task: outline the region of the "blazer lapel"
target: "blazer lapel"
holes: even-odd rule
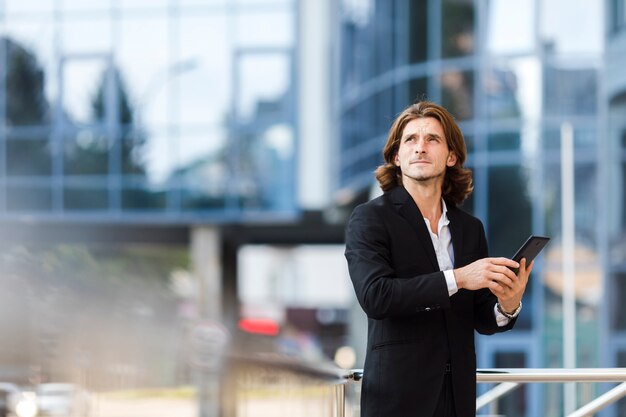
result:
[[[418,240],[422,247],[435,271],[440,270],[435,252],[429,232],[423,219],[423,216],[412,198],[403,186],[398,186],[390,191],[392,201],[399,214],[407,221],[418,236]]]
[[[458,218],[458,209],[454,205],[446,203],[448,210],[447,214],[449,222],[449,226],[452,239],[452,243],[454,252],[454,266],[457,267],[459,266],[459,260],[461,259],[462,237],[462,225]]]

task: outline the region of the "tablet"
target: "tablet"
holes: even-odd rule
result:
[[[515,254],[511,259],[517,262],[520,262],[522,258],[526,258],[526,265],[530,264],[546,245],[550,239],[549,237],[531,235]]]

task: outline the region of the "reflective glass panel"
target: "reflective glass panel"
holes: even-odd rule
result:
[[[51,12],[54,8],[55,0],[4,0],[4,4],[5,10],[8,15],[15,14]]]
[[[623,272],[619,273],[614,273],[612,276],[612,285],[609,286],[613,290],[609,292],[610,300],[610,309],[612,329],[620,331],[626,331],[626,305],[623,301],[626,297],[626,273]]]
[[[106,54],[112,50],[112,25],[108,15],[103,13],[100,17],[86,19],[79,16],[65,19],[60,26],[61,30],[61,39],[64,55],[76,53],[83,53]],[[90,3],[81,1],[81,5]]]
[[[602,52],[604,31],[603,26],[605,2],[580,0],[546,0],[539,2],[540,12],[540,37],[546,51],[558,54],[573,54],[598,53]]]
[[[63,72],[63,107],[65,111],[66,123],[73,125],[85,125],[99,120],[106,121],[107,110],[112,111],[107,105],[107,95],[110,94],[107,83],[107,67],[108,63],[105,58],[96,59],[71,59],[64,61]]]
[[[561,116],[592,115],[596,114],[597,110],[598,80],[598,71],[594,68],[573,68],[565,66],[546,65],[544,72],[544,104],[546,114],[550,116]]]
[[[522,117],[528,119],[539,118],[541,109],[541,66],[536,58],[517,58],[496,64],[485,72],[483,91],[486,103],[488,117],[496,119],[517,118]]]
[[[489,198],[488,231],[488,242],[491,256],[500,256],[511,257],[532,232],[532,210],[530,196],[529,172],[520,166],[490,166],[488,173],[489,177],[488,194]]]
[[[423,62],[427,59],[428,49],[428,12],[427,8],[428,2],[424,1],[409,1],[408,4],[409,9],[408,20],[408,47],[409,63]]]
[[[6,91],[6,125],[13,126],[45,125],[50,122],[51,103],[48,98],[47,87],[46,68],[39,55],[37,49],[31,47],[28,39],[10,32],[8,40],[0,39],[3,45],[2,50],[5,54],[3,62],[6,63],[5,71]],[[44,48],[49,45],[42,45]]]
[[[14,185],[9,183],[6,187],[6,205],[7,211],[27,212],[36,211],[50,211],[52,208],[52,189],[49,183],[45,182],[40,184],[24,184]]]
[[[457,120],[464,120],[471,119],[474,115],[474,71],[448,70],[441,74],[439,78],[442,96],[441,103]]]
[[[240,203],[237,195],[234,196],[230,199],[222,193],[214,194],[205,188],[203,187],[189,187],[184,188],[180,193],[181,197],[181,209],[191,211],[211,209],[218,210],[223,209],[227,207],[238,208]]]
[[[488,139],[488,149],[491,151],[516,151],[520,149],[520,136],[519,132],[501,132],[489,134]]]
[[[93,0],[89,1],[79,0],[62,0],[58,2],[61,6],[63,11],[68,12],[89,12],[91,16],[92,12],[99,12],[104,14],[111,8],[111,4],[114,3],[114,0],[99,0],[95,1]],[[126,0],[116,3],[123,3],[128,1]]]
[[[176,166],[177,159],[176,155],[178,151],[177,142],[169,135],[167,131],[159,130],[146,132],[148,136],[145,145],[144,151],[141,152],[142,158],[145,163],[146,172],[151,183],[161,186],[165,185],[169,179],[173,177]]]
[[[108,209],[109,195],[107,187],[98,186],[94,184],[86,184],[82,186],[68,186],[64,187],[63,198],[64,210],[69,211],[81,211],[104,210]]]
[[[167,200],[167,192],[162,190],[154,190],[147,187],[129,185],[124,187],[122,190],[122,209],[128,211],[144,211],[161,210],[165,209]]]
[[[214,170],[208,166],[215,164],[228,163],[228,153],[223,149],[226,142],[227,132],[222,126],[213,126],[208,128],[203,126],[188,126],[181,129],[178,144],[178,158],[177,163],[178,169],[183,171],[188,168],[196,169],[200,166],[205,166],[205,168],[199,170],[197,180],[199,184],[205,184],[213,182],[223,183],[225,179],[212,178],[210,173]]]
[[[51,175],[52,171],[51,144],[47,134],[37,133],[31,135],[15,138],[9,137],[6,142],[6,170],[7,176],[46,176]]]
[[[579,158],[583,158],[587,160],[591,160],[595,159],[595,151],[597,148],[599,141],[596,128],[587,127],[575,127],[573,131],[574,146],[576,150],[587,150],[587,152],[581,152]],[[556,151],[549,154],[552,158],[560,158],[561,143],[563,139],[563,128],[549,128],[544,130],[544,134],[542,140],[544,150]]]
[[[623,351],[618,352],[617,359],[617,367],[626,367],[626,351],[622,350]],[[618,401],[617,404],[618,411],[618,415],[626,415],[626,401]],[[622,277],[626,279],[626,276]],[[625,16],[625,20],[626,22],[626,18]]]
[[[526,384],[497,400],[497,407],[498,413],[511,417],[522,417],[526,415],[526,406],[528,399]],[[495,368],[526,368],[528,365],[525,352],[496,352],[494,363]]]
[[[239,91],[237,99],[237,120],[254,122],[255,119],[259,120],[267,117],[280,118],[287,114],[291,107],[286,94],[291,83],[290,58],[287,54],[259,53],[254,53],[246,55],[241,55],[240,61],[236,61]]]
[[[161,126],[167,123],[173,117],[168,110],[168,95],[172,80],[179,76],[181,71],[185,71],[187,67],[181,64],[185,60],[172,60],[169,53],[168,24],[167,19],[151,18],[127,18],[120,21],[116,57],[116,64],[120,66],[120,73],[126,84],[131,101],[139,117],[139,124],[146,127]]]
[[[586,248],[594,254],[596,250],[596,238],[599,219],[598,214],[598,185],[597,168],[594,163],[578,163],[575,167],[574,185],[575,189],[574,204],[574,214],[577,246]],[[559,161],[544,165],[544,171],[542,176],[543,184],[544,201],[545,233],[557,240],[561,235],[562,227],[561,204],[561,169]]]
[[[492,54],[510,54],[528,52],[532,51],[534,46],[535,1],[531,0],[520,0],[516,1],[504,0],[490,0],[488,3],[488,12],[487,41],[486,43],[488,52]]]
[[[293,14],[288,10],[272,10],[271,12],[247,13],[242,13],[236,16],[236,45],[241,47],[262,46],[290,46],[294,41],[294,31]]]
[[[107,175],[109,167],[109,138],[104,131],[84,129],[67,135],[65,139],[64,144],[64,175]]]
[[[415,102],[423,100],[428,98],[428,83],[426,77],[418,77],[410,80],[408,85],[409,89],[409,93],[408,102]]]
[[[233,82],[232,69],[232,31],[229,26],[229,20],[219,16],[196,16],[190,15],[182,18],[180,29],[180,52],[182,66],[172,80],[172,86],[178,86],[179,112],[179,120],[182,125],[203,123],[218,124],[224,123],[231,108],[231,98]]]
[[[475,45],[475,34],[474,30],[475,12],[475,8],[473,2],[464,0],[441,0],[442,32],[441,36],[442,48],[441,54],[444,58],[464,56],[469,55],[474,53]]]

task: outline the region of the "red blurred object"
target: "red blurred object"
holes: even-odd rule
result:
[[[239,328],[244,331],[249,333],[265,335],[270,336],[277,336],[279,333],[279,325],[274,321],[270,319],[254,318],[248,318],[244,319],[240,319],[238,325]]]

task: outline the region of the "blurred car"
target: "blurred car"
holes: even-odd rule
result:
[[[79,417],[84,417],[88,416],[90,402],[89,395],[84,389],[77,385],[69,383],[45,383],[38,385],[36,393],[38,416]]]
[[[5,382],[0,382],[0,417],[4,417],[8,416],[13,412],[14,408],[14,402],[16,397],[20,394],[20,390],[16,384]]]

